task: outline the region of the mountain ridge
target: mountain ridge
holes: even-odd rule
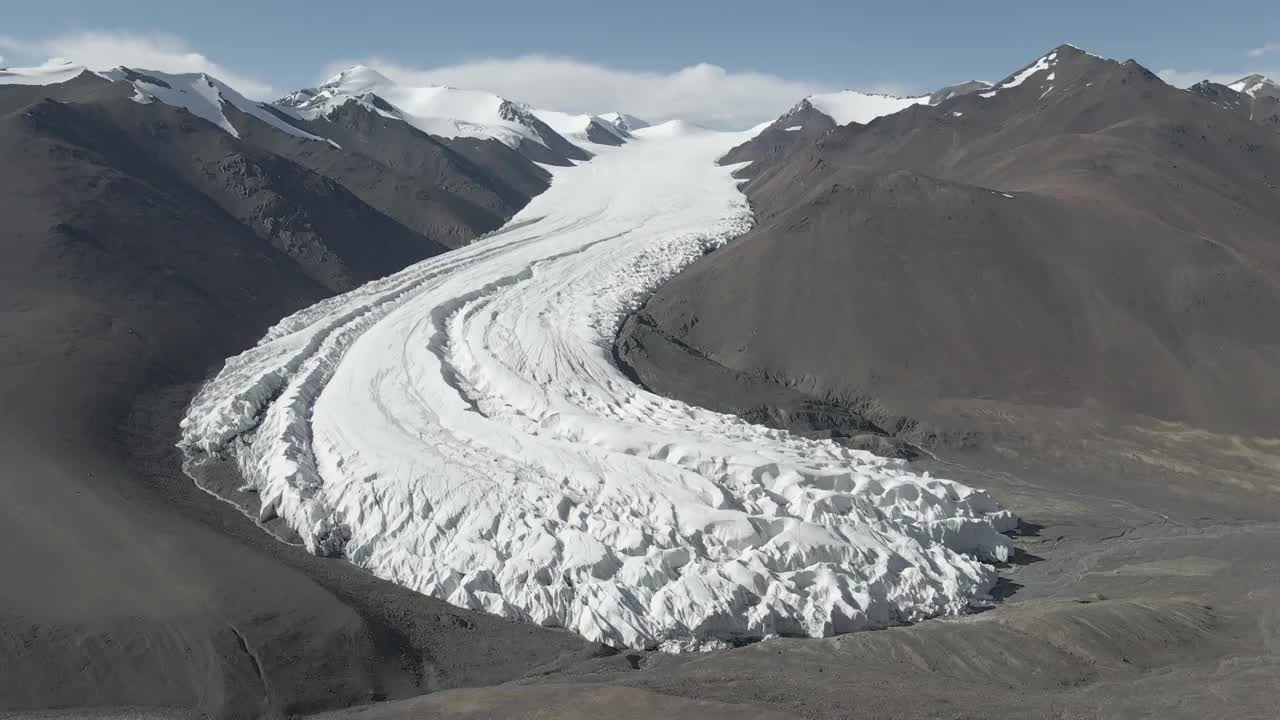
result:
[[[460,609],[282,544],[181,475],[174,430],[200,384],[287,314],[498,229],[576,159],[521,134],[534,158],[492,137],[435,136],[403,120],[394,103],[368,90],[311,119],[291,111],[302,90],[274,105],[224,96],[215,79],[120,68],[115,79],[61,62],[31,73],[0,72],[0,209],[7,218],[0,312],[0,449],[6,458],[0,542],[17,550],[0,559],[0,647],[0,707],[163,706],[223,717],[294,716],[324,710],[390,717],[414,709],[517,715],[555,700],[565,712],[740,717],[776,710],[839,718],[860,707],[888,708],[906,718],[956,714],[1213,715],[1224,703],[1272,708],[1274,654],[1258,631],[1274,621],[1274,454],[1280,338],[1280,154],[1267,99],[1211,82],[1176,91],[1136,62],[1112,62],[1060,45],[993,85],[966,83],[865,122],[841,125],[803,100],[720,160],[742,176],[757,226],[662,286],[620,329],[612,355],[644,389],[843,446],[916,460],[911,467],[987,487],[1028,519],[998,586],[1002,606],[968,619],[804,643],[787,637],[698,657],[616,652],[567,633]],[[541,124],[584,153],[613,152],[596,138],[643,142],[713,132],[678,120],[653,127],[619,112],[540,119],[536,109],[489,103],[500,122]],[[634,461],[681,463],[683,443]],[[6,85],[6,76],[60,82]],[[906,647],[912,662],[884,662]],[[818,474],[834,488],[851,478]],[[761,501],[783,501],[762,483]]]
[[[1280,137],[1247,117],[1226,113],[1195,93],[1170,87],[1137,62],[1107,60],[1063,44],[984,91],[955,97],[936,107],[918,104],[862,124],[839,125],[810,135],[775,126],[722,158],[724,164],[751,161],[740,173],[759,226],[740,241],[700,262],[659,290],[619,346],[634,354],[645,344],[673,342],[736,373],[807,379],[814,402],[828,395],[866,397],[879,409],[871,423],[892,428],[902,419],[950,418],[934,427],[966,436],[976,428],[942,408],[968,397],[998,398],[1016,404],[1025,388],[1040,387],[1038,403],[1072,406],[1089,398],[1114,398],[1114,409],[1240,431],[1261,431],[1271,407],[1215,371],[1177,368],[1210,368],[1208,338],[1228,329],[1240,350],[1273,341],[1277,330],[1264,321],[1251,329],[1227,318],[1247,314],[1248,304],[1235,306],[1236,286],[1204,273],[1213,266],[1259,294],[1253,302],[1272,306],[1280,249],[1266,241],[1276,222]],[[1070,345],[1011,326],[995,337],[976,319],[1005,317],[1009,308],[1031,303],[1057,314],[1042,326],[1057,327],[1068,318],[1100,318],[1067,288],[1103,282],[1080,274],[1108,251],[1083,239],[1108,236],[1140,290],[1106,289],[1140,327],[1147,346],[1131,349],[1139,367],[1168,369],[1168,386],[1185,388],[1188,395],[1154,394],[1119,386],[1088,368],[1111,367],[1120,359],[1097,356],[1109,342],[1130,346],[1103,323],[1080,332],[1095,333],[1085,345]],[[818,318],[811,327],[834,325],[833,308],[848,308],[858,320],[858,344],[820,353],[814,343],[831,348],[830,337],[801,339],[768,298],[750,291],[794,263],[794,278],[825,277],[840,268],[851,280],[820,282],[797,297],[810,298],[801,309],[792,300],[784,313]],[[956,355],[932,357],[916,326],[953,339],[946,327],[966,327],[970,336],[987,339],[970,349],[985,359],[962,371]],[[924,309],[968,308],[971,301],[953,294],[996,281],[1007,295],[937,326]],[[936,288],[921,287],[909,268],[933,267],[933,254],[971,250],[988,259],[982,265],[937,269]],[[890,325],[855,308],[890,306],[892,284],[916,290],[907,297],[934,298]],[[1006,362],[987,354],[1003,346],[1036,380],[1006,385],[990,369]],[[1185,292],[1218,298],[1225,315],[1212,322],[1182,312]],[[839,243],[843,229],[868,258],[892,258],[900,266],[861,271]],[[1144,238],[1179,237],[1161,264],[1139,251]],[[1057,245],[1029,235],[1027,217],[1041,213],[1045,237],[1059,237]],[[1029,250],[1042,254],[1019,271],[1000,269]],[[1192,290],[1166,288],[1164,273],[1187,278]],[[1194,261],[1207,241],[1229,255]],[[757,152],[782,134],[797,140],[773,152]],[[849,360],[865,353],[878,357],[854,372]],[[993,236],[982,241],[981,223],[1003,223]],[[966,239],[952,251],[941,244],[950,233]],[[1055,268],[1075,267],[1076,281],[1057,275]],[[1017,278],[1043,275],[1039,290]],[[1074,258],[1055,257],[1063,247],[1082,254]],[[980,215],[960,211],[968,205],[983,209]],[[1129,227],[1127,236],[1113,237],[1116,227]],[[839,368],[823,359],[845,358]],[[901,236],[901,246],[880,244]],[[807,265],[825,256],[828,266]]]

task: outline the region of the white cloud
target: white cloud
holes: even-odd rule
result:
[[[677,117],[716,128],[745,128],[776,117],[807,95],[834,89],[820,83],[788,79],[764,73],[728,71],[720,66],[704,63],[665,73],[618,69],[561,57],[533,55],[520,57],[483,59],[442,67],[417,69],[374,58],[361,61],[399,83],[414,85],[442,85],[491,91],[504,97],[545,108],[577,113],[626,112],[656,123]],[[334,63],[330,69],[335,72],[355,63]]]
[[[1247,53],[1250,58],[1259,58],[1271,54],[1280,52],[1280,42],[1269,42],[1260,47],[1252,49]]]
[[[250,98],[265,99],[273,96],[275,90],[270,84],[232,71],[189,47],[181,38],[166,34],[139,34],[123,32],[90,31],[64,34],[30,41],[0,35],[0,49],[35,64],[51,57],[60,57],[96,70],[102,70],[121,65],[172,73],[204,72],[225,82]]]

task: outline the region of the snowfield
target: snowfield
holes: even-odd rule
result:
[[[814,108],[831,118],[838,125],[846,125],[852,123],[866,124],[879,117],[893,114],[917,104],[929,105],[930,96],[906,97],[866,93],[850,90],[831,93],[811,95],[807,99]]]
[[[511,102],[492,93],[441,86],[402,86],[367,65],[356,65],[335,75],[313,90],[299,90],[284,98],[278,104],[300,117],[311,120],[327,117],[336,109],[350,102],[362,103],[384,117],[401,120],[425,133],[444,138],[466,137],[496,140],[517,149],[524,141],[546,146],[546,141],[530,123],[531,113],[523,105]],[[372,99],[374,95],[385,102],[381,106]]]
[[[53,58],[38,66],[30,67],[17,67],[9,68],[0,66],[0,84],[37,85],[44,85],[67,82],[87,71],[86,67],[71,62],[61,58]]]
[[[334,143],[290,125],[224,83],[204,73],[170,74],[155,71],[119,67],[98,74],[109,80],[130,82],[135,90],[134,101],[145,104],[156,101],[176,107],[181,107],[219,127],[234,137],[240,138],[239,133],[223,112],[224,105],[230,105],[284,133],[314,141]]]
[[[959,612],[987,595],[997,576],[985,560],[1007,558],[1015,518],[982,492],[949,481],[911,473],[903,463],[826,442],[805,439],[650,394],[631,383],[611,362],[611,343],[622,316],[663,280],[749,227],[751,214],[728,169],[714,161],[746,137],[673,123],[635,132],[638,139],[573,168],[554,168],[554,184],[497,234],[287,317],[201,389],[183,423],[182,444],[192,461],[232,454],[260,497],[263,519],[280,516],[316,554],[342,554],[383,578],[463,606],[570,630],[613,646],[683,650],[780,635],[823,636]]]

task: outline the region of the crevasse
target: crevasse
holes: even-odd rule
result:
[[[688,649],[779,635],[821,636],[959,612],[991,589],[996,573],[984,560],[1006,558],[1015,518],[980,490],[912,472],[901,462],[767,428],[650,394],[634,385],[612,364],[610,346],[619,321],[644,294],[706,252],[750,227],[750,211],[729,170],[714,161],[744,136],[660,125],[578,167],[556,169],[554,183],[499,233],[281,320],[258,345],[235,357],[196,396],[184,421],[181,443],[195,464],[207,456],[232,454],[260,498],[264,516],[278,515],[300,534],[312,552],[342,554],[381,577],[459,605],[574,631],[622,647]]]

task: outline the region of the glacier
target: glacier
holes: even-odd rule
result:
[[[636,142],[598,149],[590,163],[553,169],[553,184],[503,228],[482,240],[300,311],[276,324],[256,346],[233,358],[196,394],[182,423],[181,445],[193,465],[232,457],[260,501],[260,520],[281,519],[317,554],[340,555],[380,577],[464,607],[569,630],[613,646],[677,651],[716,647],[773,636],[824,636],[958,613],[987,597],[997,577],[991,562],[1007,559],[1017,518],[982,491],[913,471],[903,463],[821,440],[807,439],[651,394],[629,380],[612,362],[612,340],[623,317],[663,280],[752,226],[750,209],[730,171],[715,160],[749,136],[672,123],[636,131]]]

